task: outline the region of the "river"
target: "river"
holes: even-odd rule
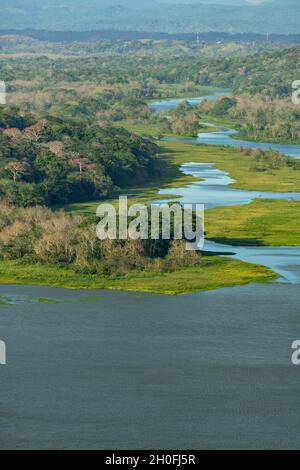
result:
[[[274,143],[268,142],[250,141],[236,138],[238,131],[224,126],[207,123],[203,123],[201,124],[217,127],[215,132],[200,133],[196,138],[170,138],[166,140],[203,144],[214,145],[222,145],[234,147],[250,148],[254,149],[259,148],[265,151],[271,149],[296,158],[300,158],[300,145]],[[215,101],[220,96],[228,96],[228,90],[221,90],[214,95],[205,97],[178,99],[168,100],[153,102],[149,104],[152,110],[156,112],[171,110],[177,107],[181,103],[186,101],[194,106],[206,100]]]
[[[273,449],[300,449],[300,368],[291,364],[291,343],[300,337],[299,287],[291,277],[292,269],[282,270],[282,275],[288,282],[237,287],[177,297],[113,291],[86,291],[27,286],[0,286],[0,339],[5,340],[7,349],[7,365],[0,367],[0,449]],[[206,172],[205,181],[193,184],[182,197],[190,197],[191,191],[202,197],[214,184],[214,206],[221,204],[216,191],[229,203],[245,203],[255,195],[246,191],[234,193],[228,186],[230,179],[215,167],[184,166],[181,171]],[[266,256],[279,258],[281,249],[276,249],[276,255],[270,251]],[[287,251],[282,255],[286,267]],[[208,249],[217,248],[209,242]],[[260,252],[259,261],[265,263]]]
[[[179,202],[184,203],[203,203],[206,209],[217,207],[247,204],[258,198],[263,198],[300,201],[300,192],[289,192],[285,193],[241,190],[229,187],[235,181],[227,174],[210,163],[198,163],[190,162],[181,166],[181,171],[185,174],[204,180],[190,184],[188,187],[162,190],[158,194],[173,194],[180,195]],[[300,284],[300,247],[259,247],[230,246],[205,240],[204,250],[222,254],[247,262],[260,264],[268,267],[280,275],[280,282]],[[247,148],[260,148],[264,150],[273,149],[295,158],[300,158],[300,146],[295,145],[237,140],[233,138],[237,131],[221,126],[216,125],[216,132],[201,133],[195,138],[170,138],[165,140],[185,142],[197,144],[223,145],[234,147],[239,146]],[[174,108],[174,100],[152,104],[152,108],[157,112]],[[193,99],[186,100],[193,105],[197,104],[197,100]],[[224,93],[223,89],[220,93]]]

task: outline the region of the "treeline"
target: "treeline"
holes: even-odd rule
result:
[[[143,98],[152,98],[159,89],[158,84],[180,84],[188,82],[198,85],[232,88],[234,92],[255,94],[260,93],[275,97],[286,97],[291,95],[291,83],[297,78],[300,64],[299,46],[267,51],[258,46],[234,44],[206,45],[199,46],[176,42],[132,42],[128,41],[98,43],[89,43],[81,47],[77,43],[70,46],[69,52],[64,56],[60,50],[64,46],[58,46],[57,55],[51,56],[2,58],[0,62],[0,77],[7,82],[10,91],[60,91],[68,89],[75,93],[80,84],[85,84],[94,90],[98,86],[134,84],[143,91]],[[147,91],[149,79],[155,85]],[[42,50],[47,54],[47,48]]]
[[[299,112],[290,106],[291,84],[298,75],[300,55],[298,46],[279,50],[272,44],[265,46],[246,44],[200,44],[175,41],[97,41],[84,44],[75,43],[54,45],[46,43],[39,46],[46,53],[55,51],[55,56],[0,58],[0,77],[7,82],[9,102],[42,118],[45,114],[69,120],[75,116],[90,125],[97,124],[101,126],[117,125],[123,121],[145,121],[159,126],[162,134],[175,132],[179,134],[192,135],[190,128],[194,128],[193,116],[190,112],[189,132],[182,130],[183,125],[169,122],[151,114],[146,101],[177,96],[199,96],[208,91],[200,88],[214,86],[232,88],[235,95],[250,95],[249,99],[241,98],[233,109],[245,132],[251,138],[266,138],[284,140],[297,140],[299,133]],[[25,38],[28,42],[19,46],[24,52],[28,49],[38,52],[38,44],[30,44],[31,38]],[[2,38],[3,44],[10,44],[11,38]],[[277,119],[272,123],[274,112]]]
[[[198,132],[199,128],[199,118],[197,110],[192,105],[187,102],[183,102],[174,109],[170,114],[166,120],[168,122],[170,131],[174,134],[184,136],[196,136]]]
[[[65,31],[29,30],[11,30],[0,30],[0,36],[21,37],[28,37],[39,41],[54,42],[81,42],[90,41],[94,42],[99,41],[143,41],[147,40],[158,41],[170,41],[195,42],[197,37],[201,42],[210,43],[214,43],[219,41],[223,41],[228,43],[237,42],[247,43],[254,42],[265,44],[267,42],[285,44],[290,44],[300,43],[300,34],[270,34],[267,39],[265,34],[246,33],[234,34],[223,32],[201,32],[197,35],[194,33],[175,33],[173,34],[161,32],[126,31],[112,29],[108,29],[89,31]]]
[[[300,161],[294,158],[286,156],[286,155],[271,149],[267,151],[264,151],[260,149],[254,149],[238,147],[239,152],[250,157],[250,171],[262,172],[276,170],[286,167],[288,167],[298,171],[300,171]]]
[[[121,128],[109,127],[102,128],[79,120],[68,120],[49,117],[38,120],[29,114],[19,112],[16,108],[0,108],[0,196],[10,203],[21,206],[29,206],[39,204],[54,206],[72,202],[93,200],[108,196],[118,187],[126,187],[153,176],[157,170],[156,163],[156,146],[151,142]]]
[[[112,240],[101,241],[96,238],[96,218],[86,218],[76,215],[68,214],[63,211],[53,211],[45,207],[19,208],[0,203],[0,259],[7,260],[17,260],[21,263],[32,264],[38,263],[48,265],[62,266],[72,269],[76,272],[93,275],[118,276],[125,274],[131,271],[169,272],[188,267],[198,266],[202,264],[201,256],[198,252],[186,250],[185,241],[181,240]]]
[[[229,118],[235,120],[239,130],[249,138],[255,140],[268,140],[293,142],[300,141],[300,107],[292,104],[291,100],[274,99],[263,95],[257,95],[253,96],[247,94],[243,95],[238,95],[232,98],[228,97],[222,98],[213,103],[208,101],[199,107],[207,115],[211,115],[215,117]]]

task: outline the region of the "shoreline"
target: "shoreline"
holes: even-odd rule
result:
[[[183,295],[229,287],[233,287],[253,283],[268,283],[276,280],[280,277],[270,269],[260,265],[247,263],[220,256],[203,255],[204,266],[187,268],[176,271],[165,273],[156,273],[149,271],[131,272],[123,276],[107,277],[96,275],[85,275],[68,268],[61,268],[51,265],[23,265],[10,261],[2,262],[0,269],[0,285],[33,285],[41,287],[57,287],[76,290],[90,290],[101,289],[127,291],[168,295],[174,296]],[[224,279],[224,269],[226,273],[226,279]]]

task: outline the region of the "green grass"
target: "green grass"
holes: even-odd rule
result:
[[[238,130],[238,122],[232,118],[209,115],[202,114],[201,117],[201,121],[204,122],[210,123],[217,127],[219,126],[223,126],[233,128]],[[214,129],[215,131],[215,126]]]
[[[236,182],[230,186],[233,188],[261,191],[290,192],[296,192],[300,191],[300,172],[288,167],[284,167],[277,170],[262,172],[257,172],[251,169],[252,158],[234,148],[213,146],[174,142],[161,142],[160,144],[164,151],[160,159],[168,159],[170,178],[174,177],[174,172],[172,166],[178,167],[184,163],[191,162],[214,163],[219,169],[228,173]],[[189,176],[181,177],[176,177],[168,187],[177,187],[183,184],[188,184],[195,179]]]
[[[255,245],[284,246],[300,246],[300,202],[292,201],[284,201],[263,199],[254,201],[248,205],[212,209],[207,211],[205,220],[206,230],[206,238],[225,243],[236,245]]]
[[[123,276],[115,277],[103,277],[99,275],[89,275],[79,274],[70,269],[48,265],[23,265],[15,261],[6,261],[1,263],[0,270],[0,284],[19,284],[42,285],[75,289],[108,289],[147,292],[171,295],[177,295],[247,284],[253,282],[268,282],[277,278],[276,274],[264,267],[250,264],[228,258],[212,257],[203,257],[204,265],[200,267],[183,269],[175,272],[163,273],[135,271]]]
[[[160,84],[157,86],[157,90],[159,93],[159,98],[154,99],[149,101],[156,101],[166,99],[192,98],[194,97],[214,95],[216,92],[220,91],[220,88],[208,86],[196,85],[187,90],[185,85],[181,84]],[[230,91],[228,88],[228,92]]]

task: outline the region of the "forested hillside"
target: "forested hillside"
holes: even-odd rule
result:
[[[0,108],[0,194],[7,202],[22,206],[41,204],[52,206],[64,204],[70,202],[100,199],[107,196],[118,187],[130,186],[155,174],[155,145],[123,129],[86,125],[75,120],[47,118],[37,120],[33,116],[21,112],[14,108]]]
[[[0,68],[1,78],[6,81],[11,91],[39,91],[56,88],[58,84],[61,91],[69,83],[86,84],[86,98],[90,94],[88,88],[98,85],[133,84],[141,90],[136,97],[151,98],[156,97],[155,83],[175,84],[182,83],[230,88],[235,92],[260,93],[276,96],[289,96],[291,92],[291,83],[299,76],[300,64],[299,46],[280,47],[276,44],[236,43],[213,44],[203,43],[199,44],[180,41],[99,41],[87,43],[43,43],[27,38],[7,36],[0,38],[0,50],[17,55],[13,58],[5,55],[0,59]],[[77,91],[72,86],[72,94]],[[183,66],[178,67],[179,61]]]

